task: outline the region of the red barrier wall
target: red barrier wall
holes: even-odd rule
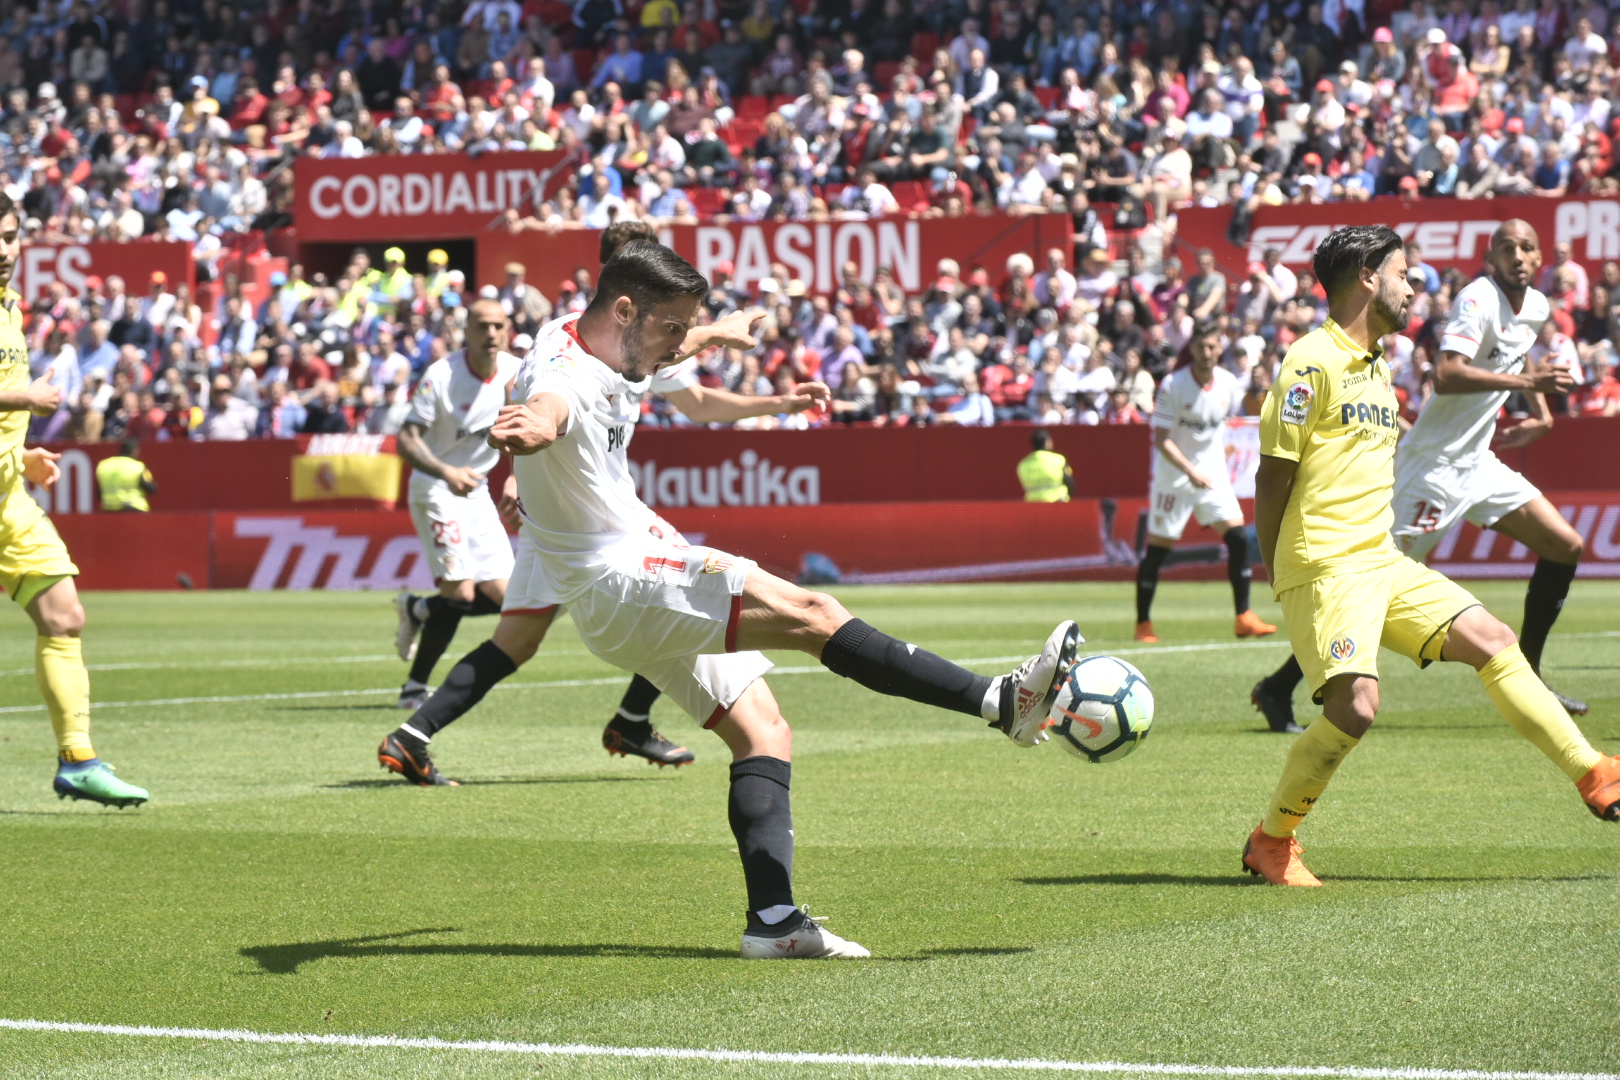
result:
[[[1134,575],[1134,541],[1147,500],[1134,498],[1054,504],[992,502],[865,504],[814,507],[681,509],[667,515],[691,541],[746,555],[781,576],[795,577],[811,551],[831,558],[847,582],[890,583],[992,580],[1124,580]],[[428,590],[433,586],[408,515],[401,511],[65,515],[57,519],[87,588],[176,588],[184,575],[199,588]],[[1620,577],[1620,491],[1555,493],[1552,499],[1587,542],[1581,576]],[[1535,559],[1506,538],[1466,525],[1438,548],[1430,563],[1459,579],[1527,577]],[[1172,576],[1217,579],[1225,577],[1225,552],[1214,532],[1194,526],[1184,538]]]
[[[1572,242],[1574,257],[1596,278],[1604,261],[1620,257],[1620,200],[1596,198],[1547,199],[1522,197],[1481,200],[1432,199],[1410,200],[1387,196],[1364,203],[1298,204],[1260,208],[1255,212],[1247,248],[1231,244],[1226,235],[1231,218],[1231,208],[1188,208],[1177,212],[1179,239],[1192,248],[1211,248],[1225,272],[1241,279],[1246,264],[1259,259],[1266,247],[1278,247],[1283,262],[1295,268],[1308,266],[1317,244],[1338,226],[1389,223],[1403,238],[1420,243],[1425,261],[1440,268],[1456,267],[1469,274],[1479,271],[1491,234],[1502,221],[1512,218],[1526,219],[1536,230],[1549,261],[1555,243]]]
[[[706,505],[725,506],[1019,500],[1014,466],[1029,449],[1029,426],[986,428],[901,429],[867,428],[753,432],[729,430],[641,428],[630,447],[644,496],[662,512]],[[290,461],[302,444],[297,440],[232,443],[153,442],[142,450],[160,486],[153,507],[165,511],[230,510],[292,510]],[[1620,490],[1620,417],[1560,420],[1548,436],[1523,451],[1502,451],[1503,460],[1547,491]],[[1056,449],[1070,458],[1081,497],[1146,497],[1150,476],[1151,433],[1145,424],[1113,427],[1058,427],[1051,429]],[[56,513],[88,513],[94,509],[92,464],[118,451],[113,444],[63,445],[65,478],[54,499]]]
[[[148,293],[152,271],[162,270],[167,276],[169,292],[179,284],[194,285],[194,263],[191,245],[179,242],[133,242],[129,243],[52,244],[30,243],[23,249],[11,287],[32,304],[47,294],[50,286],[59,280],[75,297],[84,294],[86,277],[94,275],[106,278],[116,274],[124,279],[127,293],[140,297]]]

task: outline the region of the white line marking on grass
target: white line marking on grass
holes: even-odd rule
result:
[[[222,659],[203,657],[190,660],[161,662],[121,662],[86,665],[90,672],[165,670],[205,668],[236,668],[269,667],[288,665],[315,666],[386,662],[399,662],[396,653],[302,658],[283,658],[277,657]],[[36,668],[0,670],[0,677],[33,676]],[[547,652],[549,656],[581,656],[589,654],[583,650],[556,650]]]
[[[1534,1071],[1498,1071],[1432,1068],[1378,1068],[1342,1066],[1229,1066],[1101,1061],[1087,1062],[1040,1059],[976,1058],[922,1055],[756,1051],[663,1047],[620,1047],[595,1045],[303,1033],[260,1032],[237,1029],[184,1028],[0,1019],[0,1029],[261,1044],[319,1045],[364,1048],[447,1050],[557,1057],[589,1057],[696,1060],[729,1063],[762,1063],[796,1065],[840,1065],[1188,1076],[1255,1077],[1319,1077],[1352,1080],[1620,1080],[1620,1074]]]

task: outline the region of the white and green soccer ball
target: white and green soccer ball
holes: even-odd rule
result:
[[[1055,742],[1074,754],[1094,764],[1115,761],[1129,755],[1149,733],[1154,715],[1154,696],[1142,673],[1128,662],[1113,656],[1099,655],[1080,658],[1059,690],[1050,713],[1052,724],[1048,731]]]

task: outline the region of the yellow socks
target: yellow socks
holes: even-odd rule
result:
[[[36,640],[36,676],[56,735],[60,760],[70,763],[90,760],[96,756],[89,738],[90,712],[89,678],[82,657],[81,640],[76,637],[54,637],[38,636]]]
[[[1485,689],[1499,710],[1512,726],[1562,769],[1571,780],[1578,781],[1602,758],[1602,754],[1591,747],[1576,725],[1533,670],[1518,646],[1514,645],[1498,654],[1478,672]]]
[[[1291,836],[1322,794],[1342,760],[1360,742],[1339,729],[1324,716],[1315,720],[1295,742],[1289,752],[1283,773],[1261,827],[1266,835],[1279,838]]]

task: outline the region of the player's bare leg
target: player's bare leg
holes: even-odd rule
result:
[[[24,608],[36,627],[36,676],[57,738],[59,763],[52,787],[61,798],[83,799],[121,808],[148,801],[149,792],[119,779],[108,765],[97,758],[89,737],[90,715],[89,677],[83,662],[81,640],[86,617],[71,575],[50,583],[26,600]],[[30,589],[30,582],[26,578],[19,595]]]
[[[398,699],[398,707],[416,710],[426,701],[431,692],[429,681],[434,668],[449,646],[463,617],[499,614],[506,593],[507,579],[477,582],[466,580],[441,582],[436,596],[419,597],[403,592],[394,599],[400,627],[397,639],[402,657],[413,662]]]
[[[867,950],[830,932],[795,903],[792,887],[793,833],[791,811],[791,731],[765,681],[756,679],[712,728],[732,752],[728,815],[741,857],[748,897],[748,916],[740,947],[743,958],[862,958],[871,955]]]
[[[1081,638],[1077,624],[1067,620],[1055,629],[1041,652],[1006,675],[993,678],[978,675],[923,649],[884,634],[853,616],[831,595],[807,590],[755,568],[747,576],[734,645],[737,650],[795,650],[814,656],[830,670],[875,691],[986,719],[1022,746],[1032,746],[1046,738],[1047,715],[1058,688],[1075,663]]]
[[[555,607],[529,612],[503,613],[492,637],[462,658],[447,675],[440,687],[405,723],[385,737],[377,752],[380,765],[422,786],[457,786],[457,782],[443,777],[432,762],[427,747],[434,735],[478,704],[493,686],[513,673],[536,653],[555,616]]]
[[[1539,557],[1527,588],[1519,640],[1520,647],[1536,675],[1541,676],[1542,655],[1547,638],[1560,613],[1584,549],[1583,540],[1544,495],[1504,515],[1491,528],[1522,543]],[[1553,690],[1561,705],[1572,715],[1584,715],[1588,710],[1587,703]]]

